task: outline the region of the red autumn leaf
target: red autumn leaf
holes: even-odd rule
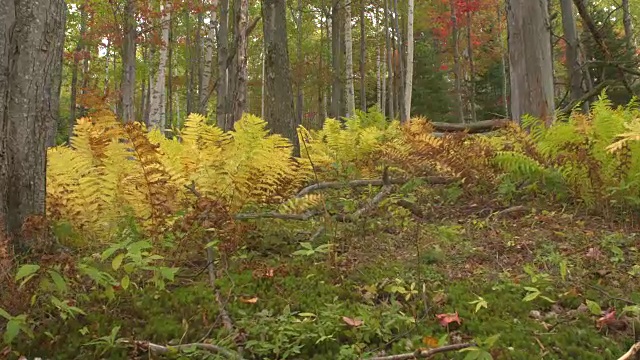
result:
[[[452,314],[451,313],[447,314],[440,314],[436,315],[436,317],[439,321],[440,325],[444,327],[448,326],[448,325],[453,322],[457,322],[460,326],[461,322],[461,320],[459,317],[458,312],[456,312]]]
[[[605,314],[596,321],[596,325],[598,329],[602,328],[604,325],[608,325],[615,322],[616,318],[615,314],[616,314],[615,308],[613,308],[606,311]]]
[[[343,315],[342,319],[345,323],[349,325],[354,327],[358,327],[362,325],[363,323],[363,321],[362,320],[354,319],[344,316]]]

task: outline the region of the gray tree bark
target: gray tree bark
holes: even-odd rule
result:
[[[510,62],[511,106],[512,117],[516,122],[521,123],[522,117],[526,114],[539,118],[549,125],[554,119],[554,93],[551,49],[548,41],[550,33],[547,5],[546,0],[509,0],[507,7],[509,56]]]
[[[454,73],[457,113],[458,121],[465,124],[464,109],[462,98],[462,72],[460,62],[458,39],[458,30],[455,0],[450,0],[450,4],[452,33],[452,44],[454,64]]]
[[[231,128],[235,122],[239,120],[246,108],[247,96],[247,83],[248,79],[247,58],[247,49],[248,45],[247,40],[248,10],[248,0],[239,0],[239,11],[235,14],[236,22],[235,47],[236,45],[235,66],[236,70],[235,72],[232,115],[231,124],[226,125]]]
[[[149,104],[149,124],[151,128],[159,129],[163,134],[166,127],[166,70],[168,57],[169,39],[169,30],[171,11],[171,3],[167,1],[161,10],[162,14],[161,19],[161,37],[162,43],[159,50],[159,59],[158,68],[154,79],[150,79]]]
[[[136,60],[136,39],[135,0],[127,0],[125,7],[124,20],[125,20],[124,29],[124,34],[122,53],[123,74],[121,84],[121,112],[120,116],[125,123],[135,121],[135,98]]]
[[[229,78],[227,61],[228,63],[228,28],[228,20],[229,0],[220,0],[220,10],[219,25],[217,33],[218,61],[218,73],[217,96],[217,126],[224,130],[229,130],[230,128],[227,123],[228,111],[229,107],[227,103],[228,101]]]
[[[342,102],[344,90],[344,84],[342,81],[342,41],[341,10],[340,12],[341,4],[340,0],[333,0],[332,6],[331,19],[332,56],[332,76],[331,103],[329,116],[336,119],[342,115]]]
[[[351,0],[344,0],[345,17],[344,28],[344,42],[346,50],[345,52],[346,56],[345,72],[346,82],[346,117],[351,117],[355,115],[355,93],[354,84],[353,61],[353,54],[352,43],[353,45],[352,28]]]
[[[569,85],[570,97],[571,101],[575,101],[581,98],[583,93],[582,84],[582,71],[579,56],[579,40],[577,34],[573,4],[572,0],[561,0],[562,21],[564,37],[566,45],[566,63]],[[583,106],[583,111],[589,110]]]
[[[262,0],[262,9],[265,55],[265,70],[266,74],[265,89],[265,102],[264,117],[272,131],[288,138],[294,146],[294,156],[300,155],[294,109],[293,95],[287,41],[286,16],[286,7],[285,0]]]
[[[635,40],[633,36],[633,31],[632,18],[629,5],[629,0],[622,0],[623,20],[625,35],[629,49],[635,49]]]
[[[366,24],[365,7],[365,3],[366,2],[362,1],[360,15],[360,100],[361,110],[365,113],[367,110],[366,85]]]
[[[66,7],[63,0],[0,0],[0,226],[17,246],[28,245],[31,239],[24,238],[20,227],[32,216],[43,216],[45,212],[46,182],[46,147],[55,133],[58,117]]]

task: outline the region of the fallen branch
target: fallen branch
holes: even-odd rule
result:
[[[401,199],[396,202],[396,206],[397,205],[404,208],[408,210],[415,216],[418,218],[422,219],[424,218],[424,214],[422,210],[418,205],[414,203],[404,199]]]
[[[214,353],[233,359],[244,359],[240,355],[232,351],[216,345],[204,343],[194,343],[171,346],[165,346],[156,344],[146,341],[131,341],[125,340],[121,343],[127,343],[143,349],[147,350],[156,355],[162,355],[177,351],[179,352],[189,350],[195,347],[195,348],[208,351]]]
[[[569,114],[577,104],[582,103],[588,100],[593,97],[598,95],[608,86],[615,84],[615,81],[611,80],[605,80],[592,88],[590,91],[584,94],[578,99],[572,101],[566,106],[561,109],[558,109],[557,112],[561,114]]]
[[[304,221],[308,220],[313,217],[321,214],[321,212],[315,211],[308,211],[301,214],[288,214],[275,212],[259,213],[243,213],[237,214],[233,217],[237,220],[265,219],[274,219],[289,220]]]
[[[421,359],[425,359],[430,358],[438,354],[452,351],[456,351],[477,345],[473,343],[464,343],[462,344],[457,344],[444,346],[428,350],[420,350],[410,353],[370,358],[369,360],[398,360]]]
[[[630,348],[628,352],[627,352],[619,358],[617,359],[620,360],[631,360],[633,356],[634,356],[640,353],[640,342],[637,342]]]
[[[382,189],[375,195],[373,199],[364,206],[353,213],[345,215],[337,215],[336,218],[337,221],[346,222],[352,222],[360,218],[364,214],[372,210],[373,208],[390,194],[393,188],[392,185],[384,185]]]
[[[504,216],[510,214],[517,212],[523,212],[529,210],[529,208],[525,206],[519,205],[517,206],[513,206],[503,210],[491,214],[487,217],[487,221],[490,218],[499,218]]]
[[[456,123],[436,122],[431,123],[434,128],[435,132],[456,132],[481,133],[494,131],[506,127],[510,122],[509,120],[501,119],[494,120],[488,120],[465,124]]]
[[[384,185],[384,179],[366,179],[364,180],[355,180],[347,182],[334,181],[328,182],[323,182],[307,186],[301,190],[296,195],[297,198],[301,197],[315,191],[327,189],[331,189],[352,188],[370,186],[380,186]],[[455,180],[451,178],[435,176],[427,176],[429,177],[420,178],[428,184],[438,185],[449,184]],[[401,178],[396,179],[389,179],[389,184],[401,185],[407,183],[410,179]]]

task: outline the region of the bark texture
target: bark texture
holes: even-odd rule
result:
[[[583,93],[582,86],[582,73],[579,58],[579,41],[578,39],[572,0],[561,0],[562,23],[563,27],[564,38],[566,45],[566,64],[569,83],[570,98],[572,102],[580,99]]]
[[[56,129],[58,114],[58,100],[60,92],[65,19],[65,5],[63,0],[34,0],[28,1],[0,0],[0,224],[17,245],[26,245],[30,239],[22,238],[21,227],[30,216],[41,216],[45,214],[46,147]]]
[[[211,0],[209,5],[213,8],[210,12],[210,21],[208,25],[207,35],[204,40],[204,54],[202,82],[202,87],[199,100],[199,112],[206,117],[208,110],[208,104],[213,88],[212,74],[213,72],[213,54],[216,28],[218,25],[217,14],[218,0]]]
[[[234,123],[240,119],[246,108],[247,98],[247,83],[248,79],[247,58],[247,35],[248,13],[248,0],[239,0],[239,11],[235,14],[236,18],[236,25],[235,44],[236,48],[235,63],[236,72],[235,73],[233,99],[232,117],[231,124],[226,125],[232,128]]]
[[[265,102],[264,117],[272,131],[288,138],[293,143],[295,156],[299,156],[300,154],[294,110],[293,94],[287,41],[286,16],[286,7],[285,0],[262,0],[262,9],[265,53]]]
[[[407,34],[407,63],[405,83],[405,88],[404,101],[407,120],[411,118],[411,112],[413,77],[413,69],[414,47],[413,25],[414,23],[414,0],[408,0]]]
[[[344,41],[345,41],[346,52],[346,104],[347,108],[346,117],[351,117],[355,115],[355,98],[353,64],[353,53],[352,48],[353,42],[352,31],[351,0],[344,0],[345,16]]]
[[[452,33],[452,41],[454,65],[455,90],[458,122],[465,123],[462,96],[462,72],[460,62],[458,39],[458,30],[456,10],[456,4],[454,0],[450,0],[451,21]]]
[[[508,20],[511,96],[511,112],[514,121],[521,123],[522,117],[527,114],[541,119],[549,124],[553,121],[554,111],[554,93],[551,49],[548,41],[550,33],[546,0],[509,0],[507,7],[507,16]]]
[[[136,39],[135,0],[126,0],[124,19],[125,17],[124,36],[122,50],[122,63],[123,72],[121,86],[121,118],[125,123],[135,121],[135,99],[136,59]]]
[[[166,126],[166,77],[166,71],[168,55],[169,39],[169,31],[171,8],[171,3],[167,1],[164,9],[161,9],[162,13],[161,22],[161,37],[162,43],[159,52],[159,62],[157,71],[155,77],[152,82],[149,106],[149,124],[151,129],[159,129],[163,132]]]
[[[224,130],[229,130],[227,118],[229,108],[227,103],[229,83],[228,66],[228,18],[229,0],[221,0],[219,4],[220,6],[220,13],[219,24],[217,33],[218,61],[218,73],[217,96],[217,126]]]

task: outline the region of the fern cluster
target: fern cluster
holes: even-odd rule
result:
[[[516,183],[536,192],[549,194],[566,201],[579,200],[591,209],[614,204],[630,204],[640,193],[640,145],[628,141],[634,139],[634,121],[639,115],[636,105],[632,103],[625,107],[614,108],[604,94],[599,100],[594,103],[589,114],[574,113],[567,119],[555,122],[552,126],[547,127],[537,119],[529,117],[524,119],[522,128],[512,127],[503,136],[511,141],[509,150],[499,151],[494,160],[494,164],[505,173],[502,178],[503,183]],[[622,133],[622,140],[614,143],[616,136]],[[631,132],[623,133],[625,129]]]
[[[178,211],[189,208],[197,194],[224,202],[234,212],[251,203],[280,203],[295,193],[311,175],[311,167],[308,161],[291,157],[292,145],[282,136],[269,134],[264,121],[252,115],[246,115],[236,123],[233,131],[225,132],[212,125],[208,125],[202,116],[193,113],[187,118],[183,129],[170,139],[157,131],[148,132],[142,124],[136,123],[121,125],[112,114],[106,112],[92,118],[79,118],[70,144],[51,148],[48,153],[47,194],[48,215],[53,218],[67,221],[86,236],[102,237],[113,232],[114,227],[126,217],[134,216],[144,230],[159,232],[171,226]]]

